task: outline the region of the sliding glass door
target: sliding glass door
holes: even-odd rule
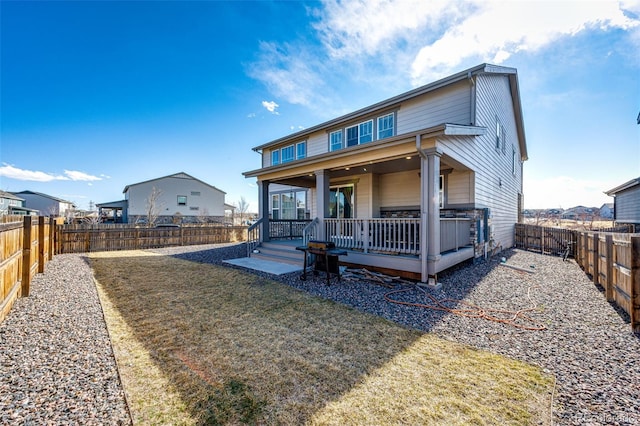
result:
[[[329,201],[329,210],[331,218],[354,218],[354,185],[345,185],[343,186],[335,186],[330,188]]]

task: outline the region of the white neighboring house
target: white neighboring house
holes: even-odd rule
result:
[[[151,195],[156,189],[157,197],[154,203],[157,216],[156,224],[178,223],[225,222],[225,210],[233,209],[233,207],[225,203],[226,192],[183,172],[178,173],[133,184],[127,185],[123,191],[127,205],[126,217],[129,223],[148,222],[149,200]]]
[[[12,192],[12,194],[24,200],[23,207],[33,210],[37,210],[39,215],[44,216],[51,216],[71,218],[75,212],[76,206],[70,201],[64,200],[47,194],[26,190],[19,192]]]

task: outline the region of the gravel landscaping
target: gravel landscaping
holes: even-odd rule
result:
[[[298,272],[279,276],[262,273],[257,274],[417,329],[434,333],[444,338],[536,364],[557,378],[553,399],[554,423],[565,425],[599,424],[640,425],[640,338],[632,333],[626,318],[606,301],[603,294],[573,261],[516,250],[508,250],[493,260],[464,264],[438,276],[442,289],[436,291],[406,286],[407,291],[392,296],[401,301],[433,304],[427,293],[439,300],[450,299],[463,300],[486,309],[521,310],[534,309],[525,313],[532,321],[517,318],[515,324],[524,327],[546,326],[544,330],[535,331],[481,318],[456,315],[444,311],[388,303],[383,296],[391,290],[366,281],[335,281],[328,287],[323,274],[300,281]],[[81,255],[58,255],[48,264],[45,273],[36,276],[32,284],[30,297],[19,299],[8,317],[0,326],[0,423],[25,424],[126,424],[130,422],[108,336],[90,270]],[[246,256],[244,244],[159,248],[155,252],[195,261],[223,265],[222,260]],[[464,308],[449,301],[448,307]]]
[[[56,425],[72,424],[95,425],[127,425],[131,423],[105,323],[90,268],[80,255],[57,255],[46,265],[45,274],[36,274],[31,283],[30,296],[18,299],[10,313],[0,326],[0,424],[39,425],[43,424]]]

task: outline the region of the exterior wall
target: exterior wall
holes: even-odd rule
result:
[[[412,170],[395,173],[385,174],[379,176],[379,202],[380,208],[399,207],[415,207],[420,208],[420,183],[419,170]]]
[[[474,186],[473,172],[469,171],[458,171],[454,170],[454,171],[445,176],[445,208],[465,207],[473,204]]]
[[[469,82],[463,81],[404,102],[395,110],[396,114],[396,135],[411,132],[445,123],[468,125],[472,123],[471,110],[471,97],[472,87]],[[313,133],[306,138],[307,146],[307,157],[313,156],[329,152],[329,131],[322,130]],[[368,119],[373,119],[393,111],[392,110],[357,119],[334,128],[330,131],[341,129]],[[264,167],[271,166],[271,149],[264,149],[262,163]]]
[[[622,223],[629,223],[640,224],[640,184],[624,191],[615,194],[615,221]]]
[[[473,170],[475,170],[475,203],[477,207],[486,207],[490,209],[491,232],[495,246],[510,247],[514,246],[514,225],[518,220],[518,194],[522,194],[522,165],[516,128],[515,118],[508,77],[496,75],[479,75],[476,80],[477,97],[476,114],[476,125],[486,127],[489,131],[484,135],[476,138],[474,156],[467,161],[473,161]],[[496,148],[496,119],[500,121],[504,129],[504,148]],[[514,163],[514,150],[515,152],[515,173],[513,173]]]
[[[397,134],[401,134],[411,132],[445,123],[468,125],[472,123],[471,112],[471,93],[472,87],[469,82],[463,81],[455,84],[421,96],[403,103],[397,113]]]
[[[55,200],[51,198],[36,194],[20,193],[19,197],[25,200],[22,206],[32,209],[38,210],[40,215],[50,215],[65,216],[65,214],[73,209],[72,204],[67,202]]]
[[[154,187],[160,190],[161,194],[158,200],[159,216],[174,216],[178,213],[184,217],[205,215],[215,217],[224,217],[225,193],[190,177],[176,177],[170,176],[159,179],[129,186],[126,196],[128,203],[128,216],[131,218],[139,216],[146,216],[147,200]],[[177,200],[178,195],[187,197],[186,206],[179,206]]]

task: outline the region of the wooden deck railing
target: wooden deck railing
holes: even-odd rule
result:
[[[312,220],[269,220],[269,239],[298,239],[303,237],[303,232],[305,228]]]
[[[335,243],[337,247],[352,250],[361,250],[366,253],[372,252],[393,254],[420,255],[420,218],[374,218],[372,219],[325,219],[325,224],[327,239]],[[440,218],[441,252],[455,250],[471,244],[471,236],[470,219],[464,218],[450,219]]]
[[[44,272],[45,265],[53,256],[53,245],[54,237],[53,232],[55,219],[46,217],[26,216],[0,216],[0,323],[7,316],[17,298],[29,296],[31,280],[35,274]]]

